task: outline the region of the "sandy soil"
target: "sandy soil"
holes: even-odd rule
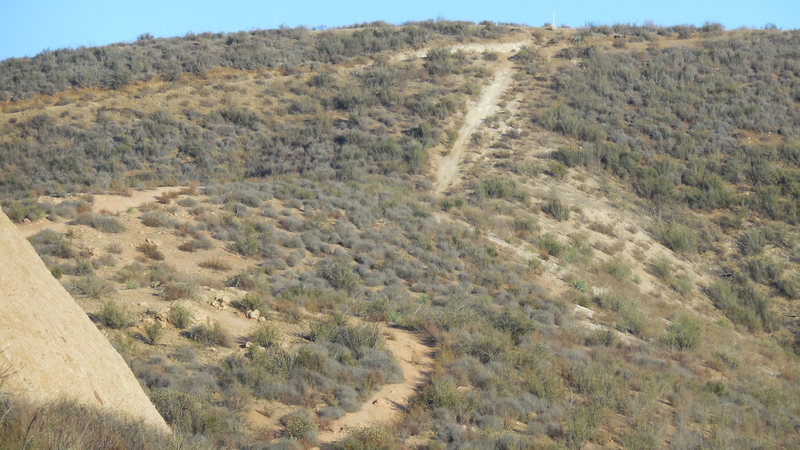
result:
[[[498,42],[480,43],[458,44],[450,46],[445,46],[450,49],[451,53],[459,52],[474,53],[494,52],[505,53],[514,53],[529,42],[524,41],[516,42]],[[420,50],[402,52],[398,53],[392,57],[392,61],[403,61],[416,58],[425,58],[430,48],[418,49]]]
[[[459,131],[455,144],[448,154],[434,163],[434,169],[436,174],[433,189],[434,195],[440,195],[446,191],[452,186],[459,182],[459,164],[463,158],[472,135],[477,131],[483,120],[496,112],[498,108],[498,103],[502,95],[510,85],[512,69],[511,63],[506,61],[501,63],[494,75],[492,83],[484,89],[478,102],[469,108],[464,120],[464,124]]]

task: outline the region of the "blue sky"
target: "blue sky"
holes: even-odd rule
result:
[[[579,27],[589,23],[642,23],[649,20],[661,25],[689,24],[702,25],[705,21],[719,22],[729,29],[745,26],[759,28],[770,22],[784,29],[800,29],[800,0],[723,1],[683,0],[662,1],[622,0],[618,1],[554,0],[535,0],[519,1],[497,0],[476,2],[451,0],[353,1],[230,0],[224,1],[193,0],[168,1],[82,0],[0,0],[0,59],[33,55],[45,49],[98,45],[133,40],[140,34],[149,33],[157,37],[179,36],[191,32],[219,32],[269,28],[281,26],[334,27],[369,21],[382,20],[392,23],[441,18],[453,20],[512,22],[538,26],[551,20],[552,10],[556,10],[558,24]]]

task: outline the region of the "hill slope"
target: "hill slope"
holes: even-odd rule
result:
[[[129,314],[131,321],[99,321],[170,424],[216,447],[291,446],[528,448],[789,448],[800,437],[800,309],[800,183],[798,33],[775,30],[722,31],[719,27],[591,27],[580,30],[437,22],[400,27],[377,24],[319,33],[290,31],[150,40],[95,51],[104,74],[83,86],[44,70],[50,60],[85,59],[92,51],[63,52],[0,65],[0,75],[18,79],[0,107],[0,190],[7,213],[27,233],[48,267],[94,317],[109,299]],[[193,48],[185,67],[171,74],[152,69],[169,60],[172,48]],[[114,56],[139,63],[120,72],[123,85],[107,85],[100,79],[114,76]],[[69,70],[90,75],[100,66],[74,64]],[[192,62],[205,59],[211,66],[195,72]]]

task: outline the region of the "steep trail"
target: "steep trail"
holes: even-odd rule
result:
[[[500,99],[509,86],[512,79],[512,64],[508,61],[503,61],[493,76],[492,83],[484,89],[478,102],[470,108],[465,117],[463,125],[459,131],[457,138],[450,152],[434,164],[435,178],[433,189],[434,195],[441,195],[460,181],[459,172],[459,164],[463,158],[468,146],[469,141],[473,134],[478,130],[484,119],[497,112]]]

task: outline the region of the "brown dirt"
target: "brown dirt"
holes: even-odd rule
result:
[[[433,189],[434,195],[440,195],[459,182],[459,164],[463,158],[472,135],[477,131],[483,120],[496,112],[498,108],[498,103],[502,95],[510,85],[512,68],[510,61],[506,61],[501,63],[494,75],[491,84],[484,89],[478,102],[469,108],[464,120],[464,124],[459,131],[456,141],[448,154],[434,162],[435,178]]]
[[[4,386],[12,391],[38,401],[71,398],[83,404],[105,408],[137,418],[166,431],[168,427],[147,397],[125,362],[62,286],[50,273],[33,248],[4,214],[0,213],[0,254],[7,256],[0,272],[0,334],[3,343],[0,355],[0,366],[10,365],[13,373]]]

